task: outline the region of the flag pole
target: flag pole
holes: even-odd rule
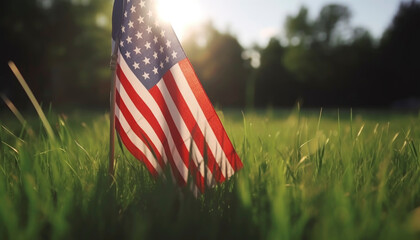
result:
[[[116,76],[117,52],[118,47],[116,43],[114,46],[114,50],[111,58],[110,67],[112,73],[111,80],[110,101],[110,138],[109,145],[110,143],[109,158],[109,175],[110,175],[112,179],[114,179],[114,175],[115,157],[114,158],[115,152],[115,108]]]

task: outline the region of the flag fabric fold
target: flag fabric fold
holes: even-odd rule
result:
[[[193,178],[193,186],[203,194],[206,186],[223,182],[244,166],[235,150],[215,111],[203,89],[171,26],[167,23],[159,19],[155,6],[155,0],[115,0],[114,5],[112,38],[115,51],[118,56],[116,71],[116,93],[115,116],[116,129],[127,149],[138,159],[143,162],[153,176],[158,176],[168,164],[172,174],[180,186],[185,186],[189,178]]]

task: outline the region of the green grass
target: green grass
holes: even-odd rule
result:
[[[86,112],[73,113],[67,116],[50,113],[47,117],[54,129],[57,140],[49,138],[39,120],[33,119],[24,127],[7,114],[0,116],[0,239],[241,239],[420,239],[420,115],[362,111],[279,111],[269,110],[242,114],[237,111],[227,111],[219,114],[244,164],[244,168],[223,185],[207,191],[205,195],[196,198],[186,189],[179,189],[171,182],[162,178],[153,180],[145,168],[126,151],[116,146],[116,181],[111,186],[108,174],[108,115]]]

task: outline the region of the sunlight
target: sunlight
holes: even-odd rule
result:
[[[182,36],[193,26],[199,24],[202,20],[202,14],[201,7],[197,1],[191,0],[176,0],[178,1],[170,0],[158,0],[158,9],[160,17],[167,22],[171,23],[179,39],[182,40]]]

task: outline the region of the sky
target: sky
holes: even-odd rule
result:
[[[172,21],[175,31],[182,37],[188,29],[187,25],[195,24],[211,19],[215,26],[219,29],[223,31],[227,29],[236,36],[244,47],[250,47],[256,43],[261,46],[265,46],[269,39],[273,36],[280,36],[284,35],[283,30],[284,22],[287,15],[296,15],[302,5],[308,7],[311,19],[315,18],[323,6],[330,3],[336,3],[343,4],[349,7],[352,13],[352,17],[350,22],[351,26],[360,26],[366,28],[375,38],[379,38],[391,22],[394,15],[397,11],[401,0],[292,0],[181,0],[175,1],[171,0],[171,2],[178,2],[179,5],[190,6],[186,9],[175,11],[179,21]],[[171,6],[173,11],[176,6]]]

